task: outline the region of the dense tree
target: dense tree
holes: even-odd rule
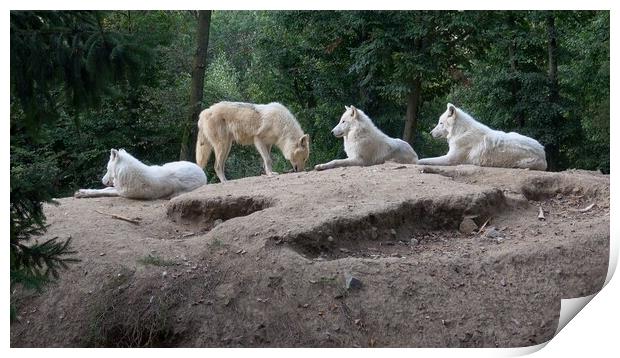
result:
[[[42,242],[29,243],[33,236],[41,235],[45,230],[45,219],[42,209],[42,202],[53,202],[53,178],[60,168],[54,168],[46,158],[43,146],[33,147],[33,143],[46,142],[41,132],[44,125],[52,125],[64,114],[76,120],[79,113],[93,107],[110,88],[111,83],[123,80],[135,83],[146,60],[147,52],[135,44],[132,38],[106,28],[103,15],[97,12],[12,11],[10,32],[11,40],[11,169],[10,208],[11,226],[10,239],[11,261],[10,265],[11,285],[18,284],[37,288],[58,274],[58,269],[65,267],[67,262],[75,261],[69,239],[61,241],[55,238]]]

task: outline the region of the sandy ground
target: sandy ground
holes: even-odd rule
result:
[[[609,257],[609,176],[579,170],[556,173],[468,166],[444,167],[388,164],[364,168],[357,167],[247,178],[222,184],[211,184],[168,201],[135,201],[119,198],[59,199],[59,206],[46,206],[49,230],[41,239],[71,237],[80,262],[70,266],[58,282],[40,293],[15,291],[11,294],[18,307],[18,321],[11,324],[11,347],[103,346],[380,347],[512,347],[533,345],[549,340],[557,328],[561,299],[596,293],[603,286]],[[114,214],[138,221],[136,225],[107,215]],[[545,220],[537,218],[542,207]],[[347,289],[347,278],[355,278]]]

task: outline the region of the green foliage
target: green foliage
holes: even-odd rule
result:
[[[68,12],[46,11],[11,11],[10,31],[11,43],[11,86],[12,94],[19,102],[24,115],[22,122],[27,129],[35,135],[41,123],[57,120],[59,107],[64,104],[75,110],[83,110],[98,104],[102,94],[108,90],[107,83],[124,79],[136,82],[149,53],[135,43],[133,39],[120,33],[106,30],[102,13],[85,11]]]
[[[59,270],[66,268],[68,263],[77,261],[70,246],[71,238],[64,241],[54,238],[41,243],[31,241],[45,232],[44,202],[53,203],[53,197],[67,189],[67,183],[80,179],[75,170],[72,156],[87,162],[98,156],[84,141],[76,143],[80,137],[76,127],[79,118],[101,103],[102,96],[115,94],[113,83],[118,83],[121,89],[127,89],[126,85],[136,85],[144,68],[148,64],[149,50],[137,43],[131,36],[111,30],[106,22],[105,14],[100,12],[78,11],[59,12],[53,11],[11,11],[11,43],[11,163],[10,212],[11,222],[10,247],[11,257],[10,268],[11,286],[16,285],[39,289],[46,283],[58,277]],[[66,124],[73,121],[71,132],[68,136]],[[82,152],[77,151],[83,148],[89,148]]]
[[[24,244],[32,237],[42,235],[45,230],[45,218],[43,214],[42,202],[52,202],[50,175],[54,176],[58,170],[48,161],[39,161],[38,154],[26,150],[17,143],[11,143],[10,198],[10,273],[11,285],[20,284],[28,288],[40,289],[44,284],[57,277],[60,269],[66,268],[66,264],[77,260],[71,255],[75,253],[70,247],[70,239],[61,242],[56,238],[49,239],[41,243],[37,242],[29,245]]]

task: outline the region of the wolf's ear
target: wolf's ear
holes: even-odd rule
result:
[[[118,150],[116,149],[111,149],[110,153],[111,159],[116,159],[118,156]]]
[[[345,105],[344,108],[345,106],[345,111],[347,111],[351,108],[350,107]]]
[[[351,107],[350,105],[351,113],[351,117],[356,118],[358,117],[358,112],[356,108],[352,105]]]
[[[299,145],[303,148],[308,148],[309,144],[309,134],[304,134],[299,140]]]
[[[448,116],[450,117],[454,117],[456,112],[456,108],[453,104],[449,103],[447,104]]]

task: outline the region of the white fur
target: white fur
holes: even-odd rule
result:
[[[105,196],[120,196],[133,199],[152,199],[169,198],[184,192],[191,191],[207,183],[205,172],[196,164],[185,161],[167,163],[162,166],[147,166],[122,149],[120,150],[112,149],[107,166],[107,171],[101,182],[108,187],[104,189],[81,189],[74,194],[76,198],[98,197]]]
[[[430,133],[436,138],[446,138],[449,145],[449,150],[447,154],[440,157],[419,159],[418,164],[433,165],[445,165],[472,164],[482,166],[514,168],[527,168],[535,170],[546,170],[547,165],[544,148],[538,141],[514,132],[507,133],[502,131],[492,129],[477,121],[465,112],[449,103],[446,111],[440,116],[438,124]]]
[[[285,158],[291,163],[294,171],[303,171],[309,155],[309,136],[305,134],[292,113],[284,106],[279,103],[257,104],[238,102],[219,102],[202,111],[199,117],[198,126],[199,130],[196,147],[196,161],[200,167],[204,168],[208,162],[212,149],[215,153],[215,171],[221,182],[226,182],[224,166],[233,142],[244,145],[254,144],[263,159],[266,175],[278,174],[272,171],[272,161],[270,154],[272,145],[278,146]]]
[[[366,114],[353,106],[349,107],[345,106],[345,111],[339,123],[332,131],[335,136],[344,138],[344,147],[348,158],[341,160],[334,160],[324,164],[319,164],[315,166],[315,170],[322,170],[345,166],[367,166],[381,164],[387,161],[415,164],[418,158],[412,147],[406,142],[400,139],[392,138],[386,135],[377,128]]]

